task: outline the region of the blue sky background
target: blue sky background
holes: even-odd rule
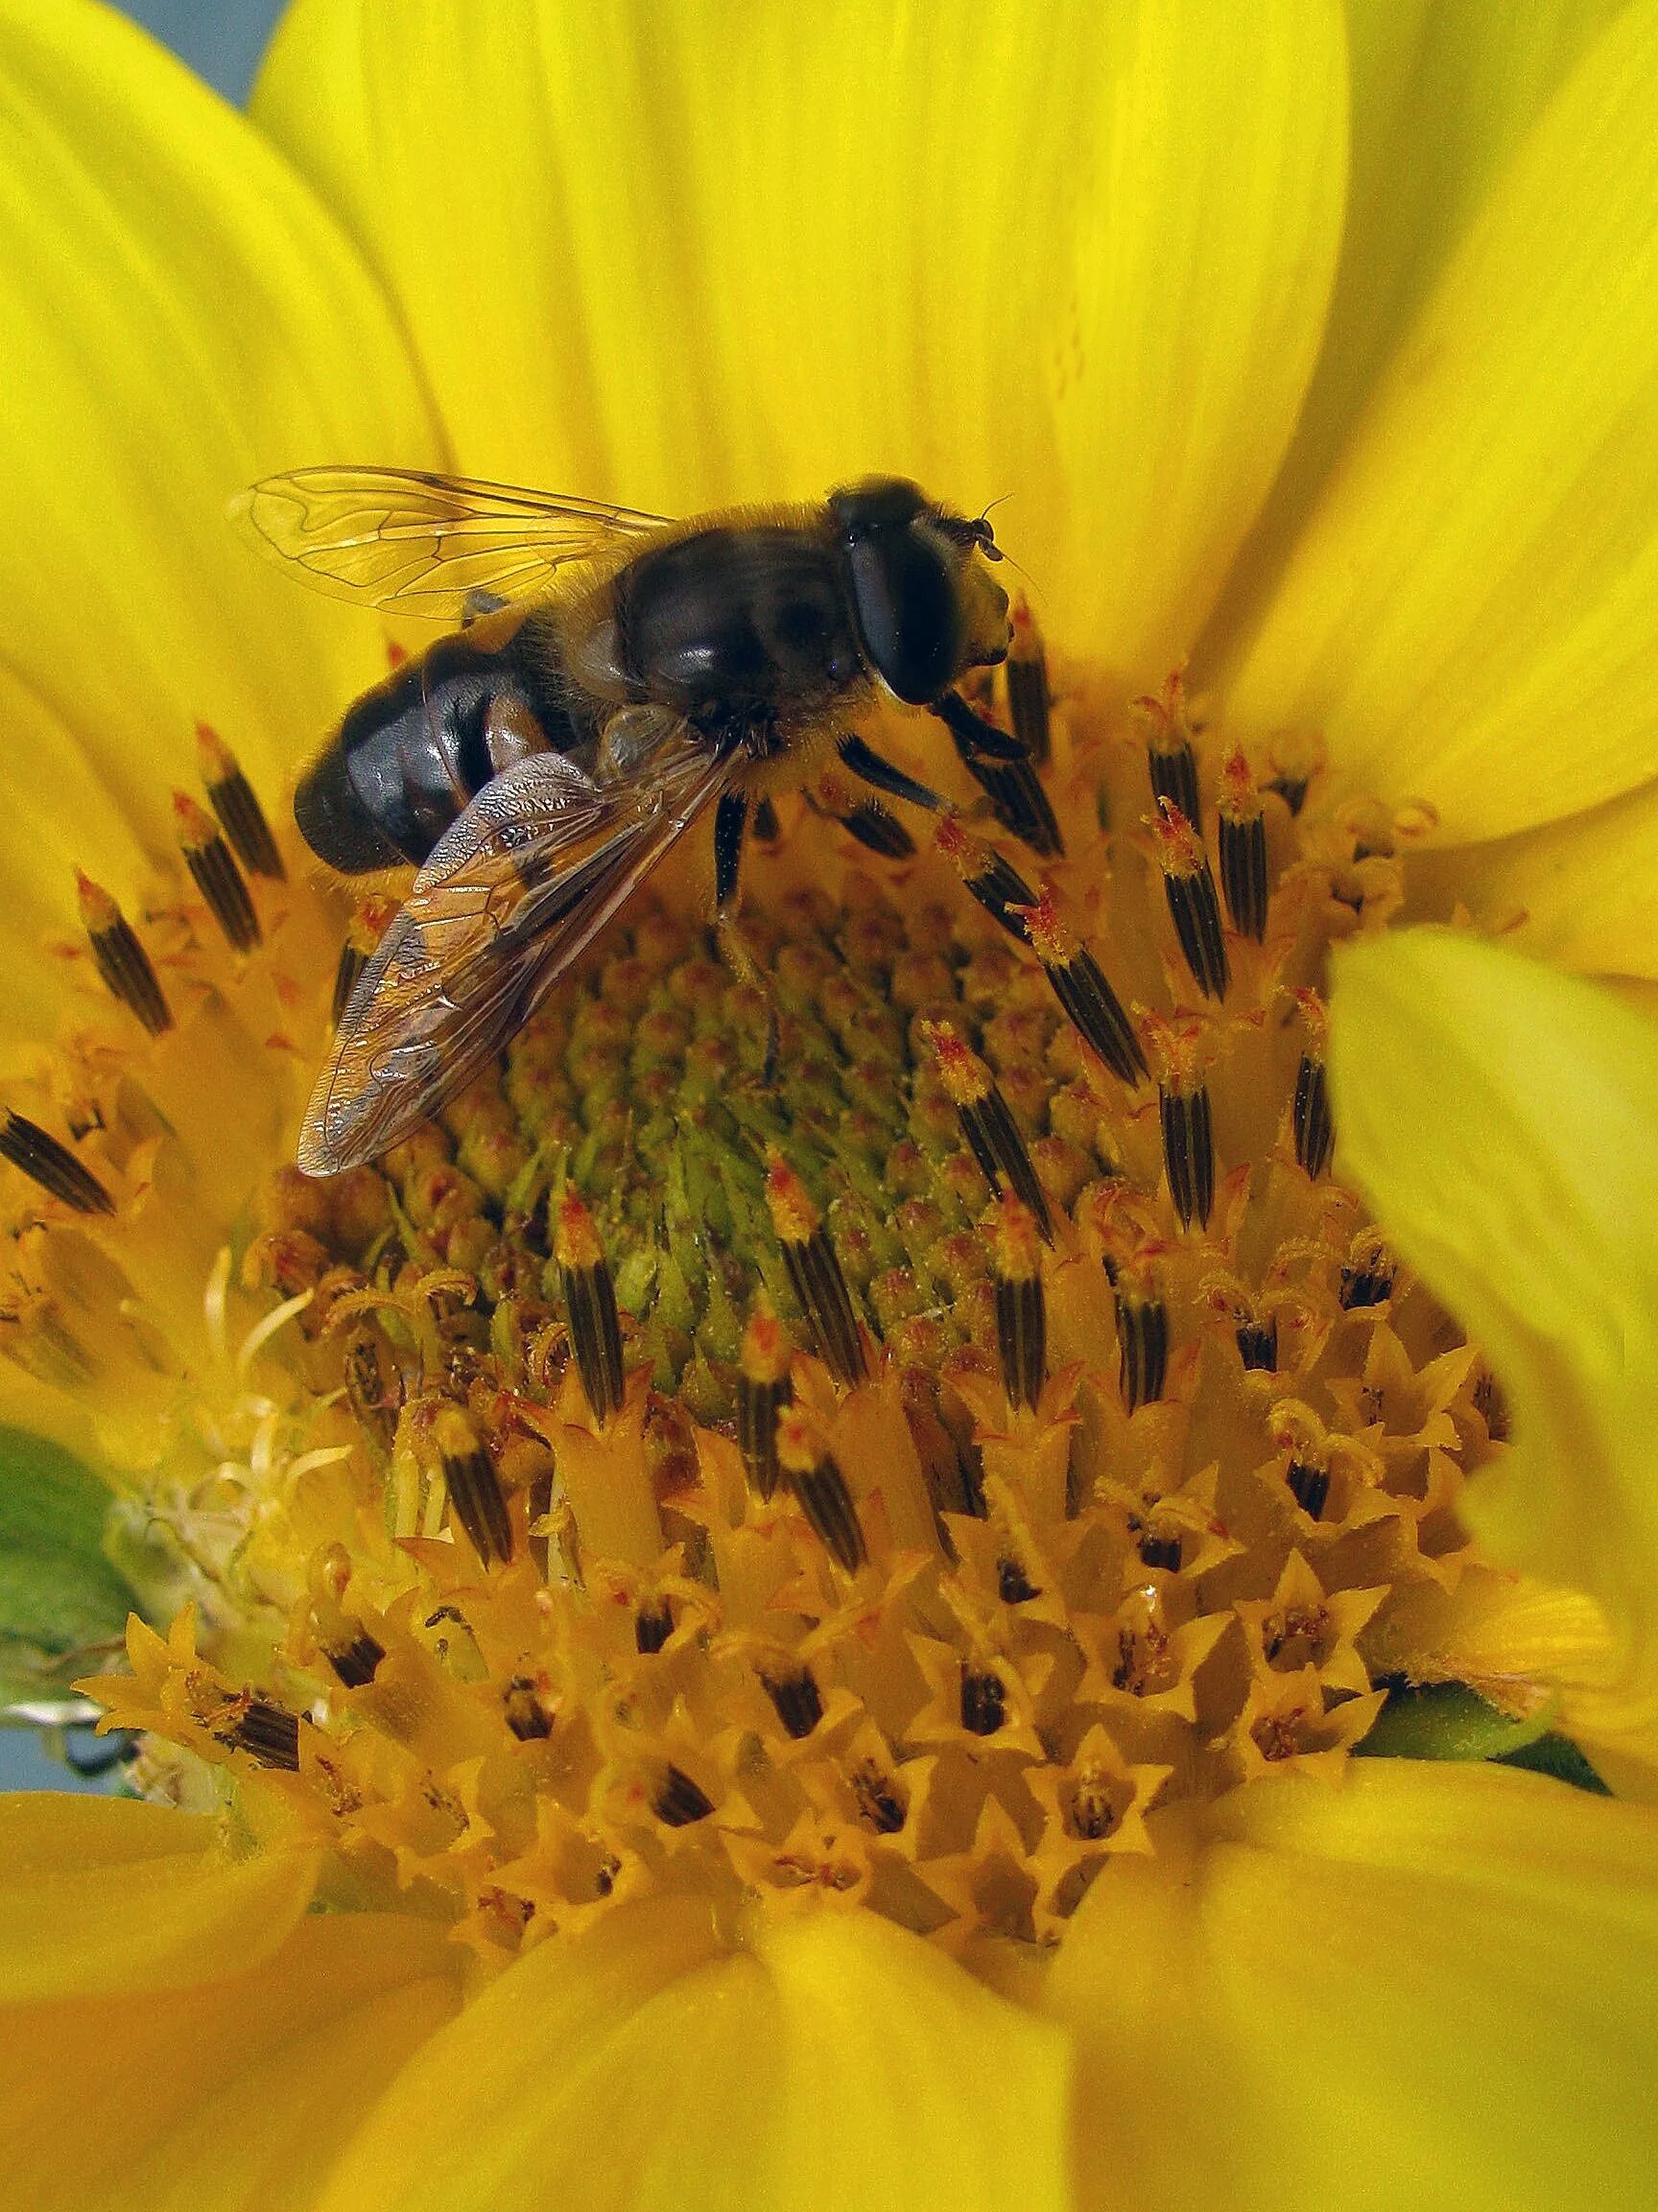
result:
[[[282,0],[129,0],[125,11],[178,53],[225,96],[239,102],[245,98],[260,58],[282,5]],[[99,1784],[81,1782],[60,1764],[43,1753],[28,1730],[0,1730],[0,1788],[38,1788],[95,1787]]]

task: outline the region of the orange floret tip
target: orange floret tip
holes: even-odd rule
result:
[[[1013,1195],[1004,1195],[990,1211],[988,1224],[992,1233],[994,1272],[1005,1282],[1023,1282],[1034,1279],[1040,1272],[1041,1246],[1036,1220],[1030,1208]]]
[[[767,1153],[766,1197],[776,1234],[783,1243],[801,1243],[811,1237],[819,1225],[819,1215],[803,1183],[774,1145]]]
[[[577,1194],[569,1193],[558,1203],[555,1225],[555,1256],[559,1266],[567,1270],[594,1271],[604,1263],[604,1253],[590,1210]]]
[[[1263,802],[1245,754],[1241,746],[1235,744],[1228,748],[1221,765],[1221,787],[1219,803],[1220,812],[1225,818],[1237,822],[1252,821],[1263,812]]]
[[[110,894],[77,867],[76,876],[79,908],[83,925],[91,935],[106,934],[119,924],[121,918],[118,906]]]
[[[1130,702],[1130,712],[1143,724],[1151,742],[1172,747],[1186,743],[1190,739],[1183,668],[1172,671],[1159,693],[1139,695]]]
[[[957,815],[948,812],[939,818],[935,834],[935,847],[959,868],[970,866],[977,859],[977,843],[962,828]]]
[[[1172,800],[1164,797],[1158,800],[1158,815],[1146,818],[1155,839],[1159,862],[1166,876],[1183,878],[1197,874],[1205,864],[1205,853],[1200,839],[1185,814]]]
[[[185,850],[199,850],[213,844],[221,836],[217,824],[200,804],[186,792],[175,789],[171,797],[177,832]]]
[[[776,1426],[777,1458],[784,1471],[793,1475],[808,1475],[816,1471],[825,1458],[825,1447],[815,1422],[803,1408],[791,1405],[778,1412]]]
[[[1078,943],[1062,925],[1058,916],[1056,899],[1052,885],[1044,882],[1040,897],[1034,906],[1011,908],[1025,922],[1031,949],[1044,966],[1066,966],[1075,958]]]
[[[209,723],[201,720],[195,725],[199,765],[203,781],[209,788],[229,781],[240,772],[236,757]]]
[[[1309,987],[1298,987],[1292,993],[1306,1030],[1306,1050],[1309,1057],[1321,1062],[1326,1056],[1328,1033],[1328,1015],[1324,1000],[1318,992]]]
[[[975,1104],[986,1096],[991,1087],[985,1067],[948,1023],[922,1022],[922,1035],[936,1054],[940,1078],[951,1100],[959,1108]]]
[[[791,1344],[787,1333],[770,1303],[762,1297],[758,1299],[744,1334],[740,1350],[739,1364],[743,1377],[755,1385],[773,1385],[785,1379],[790,1372]]]
[[[1200,1063],[1207,1035],[1205,1024],[1171,1020],[1153,1010],[1142,1009],[1139,1014],[1139,1033],[1162,1088],[1177,1094],[1194,1090],[1201,1079]]]

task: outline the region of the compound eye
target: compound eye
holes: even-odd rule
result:
[[[954,577],[940,550],[915,529],[881,530],[857,540],[846,550],[862,642],[870,662],[897,697],[908,704],[925,704],[941,695],[959,671],[964,641],[963,623]]]

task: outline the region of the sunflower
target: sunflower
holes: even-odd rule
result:
[[[0,1801],[10,2168],[31,2206],[1018,2205],[1640,2204],[1651,2175],[1658,1661],[1649,1443],[1658,1395],[1653,976],[1658,5],[1209,8],[576,6],[297,0],[244,122],[102,8],[0,4],[8,728],[16,799],[0,827],[12,1032],[6,1121],[9,1639],[135,1734],[134,1797]],[[269,471],[343,459],[456,469],[684,514],[900,468],[971,514],[998,492],[997,537],[1033,580],[1007,669],[943,739],[888,713],[879,738],[952,793],[936,835],[829,779],[784,804],[746,892],[784,1051],[766,1079],[764,996],[711,956],[695,882],[653,882],[479,1083],[376,1166],[310,1184],[288,1164],[333,1001],[383,923],[307,865],[285,804],[303,750],[412,643],[274,577],[225,525],[226,499]],[[124,1659],[86,1659],[123,1587],[139,1594]]]

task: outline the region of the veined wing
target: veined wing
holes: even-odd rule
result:
[[[486,592],[509,600],[545,593],[562,569],[664,529],[666,518],[614,506],[420,471],[321,465],[263,479],[232,504],[266,550],[296,567],[306,581],[326,594],[405,614],[457,622],[468,612],[471,595]]]
[[[296,1163],[308,1175],[331,1175],[379,1157],[459,1092],[504,1044],[679,836],[725,788],[734,769],[675,718],[664,718],[664,738],[648,763],[624,781],[595,781],[566,757],[553,752],[519,762],[486,786],[437,846],[356,986],[340,1024],[331,1060],[314,1089],[299,1141]]]

